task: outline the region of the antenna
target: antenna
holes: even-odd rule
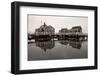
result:
[[[45,24],[46,22],[46,15],[45,17]]]
[[[42,18],[41,20],[41,26],[42,24]]]
[[[42,24],[42,15],[41,17],[41,26]]]

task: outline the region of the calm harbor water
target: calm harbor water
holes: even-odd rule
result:
[[[48,41],[43,41],[41,42],[37,41],[30,43],[28,43],[28,61],[39,60],[49,60],[64,59],[74,59],[87,58],[88,56],[88,50],[87,46],[88,48],[87,44],[88,45],[87,41],[81,41],[83,42],[79,41],[75,41],[61,40],[52,40]]]

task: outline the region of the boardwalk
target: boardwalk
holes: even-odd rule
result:
[[[56,37],[58,37],[58,39],[64,39],[77,40],[87,40],[88,39],[88,35],[87,34],[79,33],[75,34],[77,33],[73,34],[74,33],[64,33],[66,34],[62,33],[64,34],[56,34]]]
[[[84,41],[88,40],[88,35],[86,34],[81,33],[75,34],[70,33],[62,34],[58,34],[60,33],[53,35],[48,35],[50,34],[46,35],[38,35],[40,36],[32,35],[28,36],[28,40],[36,39],[34,40],[39,41],[37,40],[41,41],[45,41],[53,39],[62,40],[75,40]]]

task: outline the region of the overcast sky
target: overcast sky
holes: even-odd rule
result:
[[[88,31],[88,17],[76,17],[72,16],[74,17],[70,16],[49,16],[35,15],[29,15],[27,16],[28,22],[28,33],[34,33],[36,28],[38,28],[42,25],[44,24],[42,23],[46,22],[47,25],[50,25],[54,27],[55,29],[56,34],[61,28],[65,28],[70,29],[74,26],[81,26],[82,27],[82,31],[83,33],[87,33]]]

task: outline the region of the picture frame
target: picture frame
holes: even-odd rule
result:
[[[57,4],[41,3],[23,2],[16,2],[16,1],[11,3],[11,73],[16,74],[38,73],[51,72],[69,71],[80,70],[84,70],[97,69],[97,20],[97,7],[95,6],[91,6],[73,5]],[[71,23],[73,23],[73,25],[78,24],[84,24],[80,27],[83,27],[83,32],[86,31],[87,30],[88,35],[80,35],[79,33],[79,39],[83,42],[85,39],[86,37],[86,41],[88,38],[88,44],[86,44],[87,50],[84,47],[84,52],[78,56],[76,53],[78,50],[76,49],[73,55],[72,54],[70,49],[67,53],[70,55],[69,58],[66,55],[61,53],[59,54],[55,52],[56,53],[49,52],[52,53],[47,56],[51,56],[47,58],[46,54],[45,53],[45,58],[41,56],[39,57],[38,53],[33,52],[33,51],[38,50],[41,48],[35,49],[36,48],[35,46],[32,52],[30,52],[29,51],[33,46],[28,44],[27,39],[31,39],[31,36],[29,37],[27,32],[29,31],[37,30],[36,28],[40,22],[43,17],[44,22],[43,26],[45,27],[47,26],[46,23],[50,24],[50,20],[53,27],[55,27],[55,33],[60,27],[61,31],[60,29],[59,32],[63,31],[61,28],[64,27],[59,25],[70,23],[70,26],[64,25],[67,27],[73,28],[68,31],[71,33],[70,38],[69,35],[65,35],[68,36],[63,38],[68,38],[68,42],[67,40],[68,45],[65,43],[65,39],[63,42],[60,43],[65,44],[58,47],[57,50],[65,51],[62,49],[66,47],[64,45],[67,45],[67,49],[72,47],[76,48],[80,49],[83,45],[84,44],[80,45],[78,42],[78,46],[76,40],[75,41],[74,39],[75,43],[73,46],[73,41],[69,39],[71,38],[72,40],[73,36],[72,34],[73,30],[72,29],[74,28]],[[49,44],[50,43],[45,43],[46,45],[44,45],[44,42],[43,40],[43,42],[39,42],[36,44],[36,41],[34,46],[37,45],[38,46],[43,48],[44,46],[48,45],[47,47],[47,48],[51,48],[49,47],[48,46],[52,46],[52,42]],[[54,34],[53,38],[54,37],[56,37],[59,41],[59,38],[63,39],[62,35],[60,36],[57,35],[59,34]],[[61,45],[59,43],[53,42],[55,44],[55,48],[57,44]],[[70,20],[67,22],[62,22],[66,19],[66,20]],[[58,23],[59,27],[55,25]],[[43,30],[39,33],[41,33],[45,30]],[[34,24],[34,25],[30,25],[31,23]],[[35,22],[37,24],[35,27]],[[77,33],[74,30],[75,34]],[[62,48],[59,50],[59,47]],[[36,31],[35,36],[37,32]],[[51,36],[50,38],[53,36],[49,35]],[[38,37],[35,38],[38,39]],[[46,38],[47,40],[47,35]],[[76,37],[75,35],[74,38]],[[37,57],[34,56],[36,55]],[[80,51],[82,51],[81,49]],[[88,25],[85,25],[86,24]],[[85,27],[85,30],[84,29]],[[84,37],[81,37],[82,36]],[[72,46],[69,46],[70,45]],[[64,58],[63,56],[64,55]]]

